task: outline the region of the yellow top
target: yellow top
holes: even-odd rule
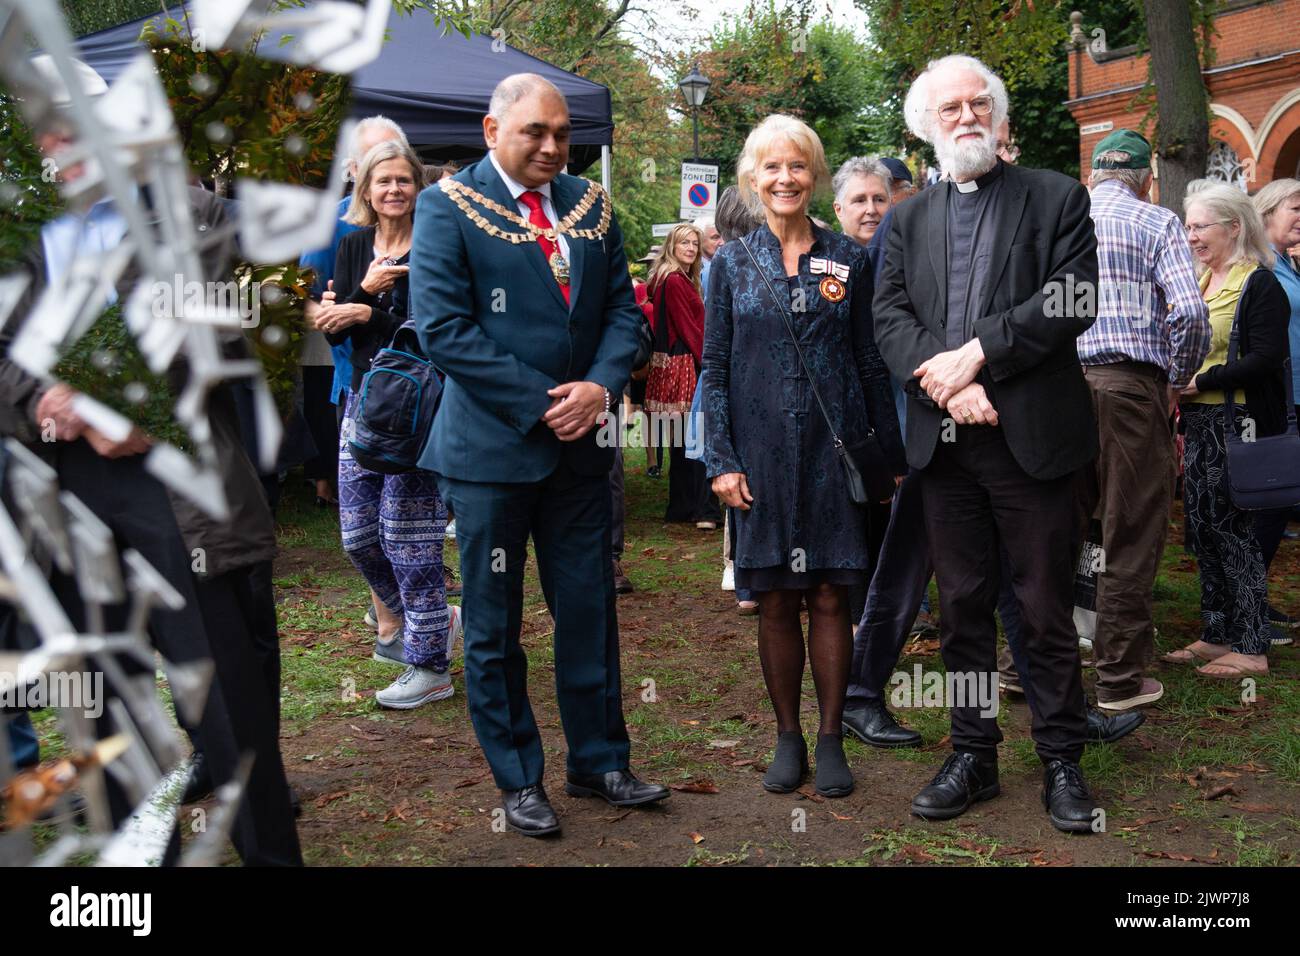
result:
[[[1227,364],[1229,340],[1237,306],[1247,278],[1258,266],[1256,262],[1240,261],[1231,268],[1223,285],[1213,294],[1206,297],[1212,334],[1211,345],[1205,360],[1195,374],[1198,375],[1217,365]],[[1190,402],[1221,405],[1225,394],[1220,390],[1201,393],[1190,398]],[[1210,280],[1211,273],[1208,269],[1200,278],[1199,282],[1203,297]],[[1244,394],[1238,393],[1235,397],[1238,402],[1244,402]]]

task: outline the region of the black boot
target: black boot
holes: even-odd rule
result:
[[[790,793],[798,788],[809,769],[806,746],[802,733],[796,732],[779,733],[774,757],[762,781],[763,789],[778,793]]]

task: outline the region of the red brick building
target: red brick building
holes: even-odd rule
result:
[[[1215,20],[1214,63],[1202,71],[1210,95],[1212,116],[1209,177],[1236,183],[1251,191],[1277,178],[1300,177],[1300,0],[1228,0]],[[1082,23],[1076,13],[1072,19],[1075,42],[1070,58],[1068,107],[1079,124],[1081,167],[1086,178],[1095,145],[1114,128],[1139,128],[1147,108],[1134,102],[1148,78],[1147,56],[1137,56],[1133,47],[1110,50],[1093,33],[1107,25]]]

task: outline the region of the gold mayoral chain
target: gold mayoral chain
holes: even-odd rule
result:
[[[475,225],[492,236],[515,244],[533,242],[544,236],[556,246],[547,263],[561,286],[569,284],[569,264],[559,252],[558,235],[562,234],[576,238],[597,240],[603,238],[610,224],[611,206],[603,188],[594,182],[588,182],[588,188],[584,196],[556,226],[549,228],[540,227],[461,182],[449,177],[441,180],[438,185]],[[522,233],[504,230],[491,222],[471,204],[471,200],[510,222],[527,230]],[[574,228],[589,212],[598,199],[601,203],[600,219],[596,227],[581,229]]]

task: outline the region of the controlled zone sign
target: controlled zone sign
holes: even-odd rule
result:
[[[681,180],[680,217],[685,220],[693,220],[705,215],[712,215],[716,209],[719,166],[715,164],[688,162],[684,161],[681,165]]]

